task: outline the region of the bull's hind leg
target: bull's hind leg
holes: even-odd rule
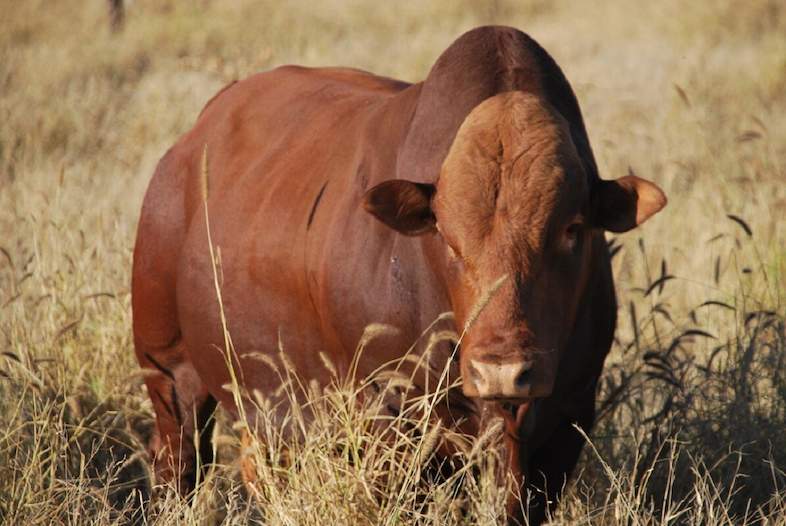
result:
[[[213,461],[210,441],[213,425],[212,415],[216,405],[188,358],[179,323],[176,296],[177,267],[186,230],[186,220],[182,197],[187,174],[186,163],[171,149],[160,161],[146,194],[138,227],[132,274],[132,301],[134,340],[137,359],[146,372],[145,381],[156,414],[157,432],[150,446],[159,482],[174,482],[182,494],[190,492],[196,484],[198,464],[205,465]]]
[[[178,340],[165,347],[151,347],[137,341],[137,356],[141,365],[147,372],[145,380],[156,415],[157,432],[150,446],[158,482],[174,483],[181,494],[185,495],[195,488],[198,472],[213,461],[211,438],[214,422],[213,415],[216,405],[215,399],[210,395],[191,364],[185,357],[185,349],[182,340]]]

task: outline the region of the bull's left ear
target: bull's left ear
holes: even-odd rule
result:
[[[609,231],[619,233],[628,231],[643,223],[663,208],[667,203],[667,198],[660,188],[651,182],[631,174],[618,179],[599,182],[593,192],[594,224]]]
[[[370,213],[383,223],[404,235],[414,236],[436,231],[436,219],[430,204],[435,192],[435,185],[419,183],[396,179],[383,182],[368,190],[363,197],[362,204],[365,210]]]

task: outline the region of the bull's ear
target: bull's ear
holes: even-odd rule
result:
[[[434,185],[418,183],[402,180],[388,180],[377,185],[367,191],[363,197],[362,202],[364,209],[388,226],[405,235],[414,236],[436,231],[436,219],[430,204],[435,191]]]
[[[609,231],[619,233],[628,231],[643,223],[666,205],[667,198],[660,188],[651,182],[636,176],[631,174],[615,180],[605,181],[600,181],[593,192],[594,224]]]

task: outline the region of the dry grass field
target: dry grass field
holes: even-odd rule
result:
[[[398,2],[230,0],[134,0],[128,7],[123,30],[111,33],[106,1],[0,0],[0,522],[11,525],[148,523],[153,524],[496,524],[502,520],[504,493],[491,484],[493,437],[467,450],[468,468],[449,481],[431,480],[419,471],[433,445],[434,432],[401,434],[392,445],[369,432],[374,407],[357,403],[350,387],[313,395],[320,417],[305,441],[286,450],[275,436],[253,448],[260,482],[248,493],[238,479],[238,427],[220,416],[217,432],[218,461],[192,501],[180,500],[171,489],[157,488],[154,508],[145,518],[138,506],[153,491],[144,444],[151,432],[152,412],[132,350],[129,288],[132,248],[142,195],[158,158],[194,121],[204,102],[226,82],[279,64],[348,65],[407,80],[421,80],[438,54],[463,31],[486,22],[513,25],[531,34],[555,57],[577,92],[603,178],[616,178],[630,170],[659,184],[670,198],[669,207],[642,228],[616,238],[614,263],[620,303],[618,336],[601,383],[599,419],[553,523],[558,524],[786,524],[786,221],[786,4],[779,0],[549,2],[544,0]],[[277,462],[283,454],[298,461]]]

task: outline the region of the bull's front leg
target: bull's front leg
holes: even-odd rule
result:
[[[543,523],[555,509],[560,499],[564,488],[576,465],[585,440],[581,432],[588,434],[592,427],[595,415],[594,406],[594,397],[590,397],[579,406],[571,406],[570,416],[551,407],[545,408],[558,416],[552,421],[548,422],[546,432],[541,428],[535,429],[535,407],[531,408],[524,420],[523,427],[519,434],[519,469],[525,474],[520,481],[521,497],[520,505],[509,514],[511,524],[527,524],[531,526]],[[534,441],[527,438],[534,438],[535,432],[539,435]],[[533,447],[533,441],[539,445]]]
[[[524,518],[528,513],[528,497],[525,491],[525,484],[529,478],[530,468],[529,464],[530,456],[527,447],[527,438],[534,426],[535,416],[535,405],[528,402],[518,405],[505,402],[484,402],[482,412],[482,421],[484,426],[488,425],[495,420],[501,420],[503,436],[502,444],[503,448],[503,461],[497,473],[498,483],[502,486],[510,482],[511,492],[507,495],[506,510],[509,524],[513,525],[534,524],[530,521],[526,522]]]

